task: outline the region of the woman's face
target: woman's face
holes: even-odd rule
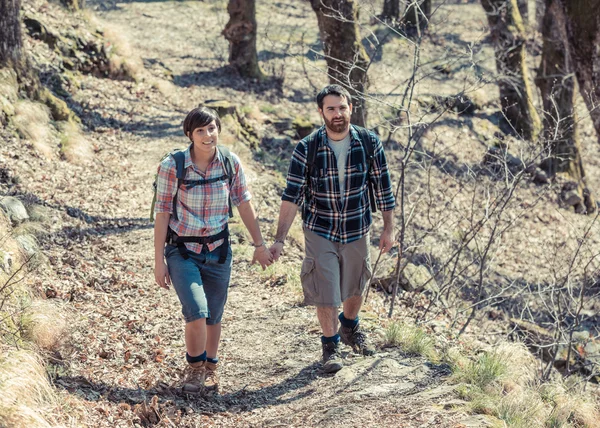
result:
[[[194,144],[194,148],[203,151],[213,151],[218,143],[218,128],[214,120],[207,125],[202,127],[195,128],[191,134],[191,138]]]

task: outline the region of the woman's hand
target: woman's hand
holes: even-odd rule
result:
[[[263,270],[264,270],[273,263],[273,258],[271,253],[264,244],[255,248],[253,257],[251,265],[258,262],[261,266]]]
[[[155,280],[158,285],[163,288],[168,289],[171,282],[168,270],[167,264],[162,260],[158,261],[158,259],[155,263],[155,267],[154,271],[155,275]]]

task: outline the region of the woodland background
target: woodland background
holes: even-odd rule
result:
[[[321,0],[88,1],[0,0],[0,426],[449,426],[598,427],[600,418],[598,403],[600,248],[597,193],[600,182],[600,20],[598,0],[377,1]],[[347,86],[354,98],[353,122],[374,129],[383,141],[395,185],[398,247],[388,256],[376,251],[381,222],[377,214],[371,238],[375,272],[361,316],[380,352],[372,359],[347,353],[345,368],[333,378],[319,372],[318,325],[312,309],[303,306],[299,278],[304,243],[299,221],[293,226],[283,261],[264,271],[248,265],[252,248],[238,216],[231,221],[235,266],[224,325],[222,393],[214,397],[188,398],[177,388],[183,363],[182,323],[176,296],[153,285],[152,224],[148,219],[155,168],[164,153],[187,145],[180,126],[187,111],[201,103],[216,108],[224,119],[221,141],[242,158],[265,236],[272,240],[289,159],[297,141],[322,124],[313,97],[329,81]]]

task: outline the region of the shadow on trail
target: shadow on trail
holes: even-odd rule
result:
[[[286,404],[302,399],[314,393],[313,388],[285,398],[282,397],[307,386],[320,376],[319,363],[316,362],[303,368],[300,372],[287,378],[276,384],[253,391],[248,391],[246,387],[231,393],[200,396],[184,394],[177,388],[167,386],[159,382],[158,386],[148,389],[120,388],[101,383],[94,383],[81,376],[74,377],[64,376],[57,376],[53,381],[55,386],[92,402],[105,399],[114,403],[126,403],[132,406],[144,402],[149,402],[155,395],[158,399],[158,406],[173,403],[179,408],[192,408],[195,413],[245,412],[261,408]]]

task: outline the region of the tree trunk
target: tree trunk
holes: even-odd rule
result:
[[[242,76],[262,79],[264,76],[258,64],[256,45],[257,25],[255,15],[255,0],[229,0],[227,9],[230,16],[230,19],[222,33],[230,43],[229,52],[229,63],[236,68]]]
[[[426,29],[431,15],[431,0],[411,0],[411,3],[408,5],[404,14],[403,22],[407,33],[417,33],[420,38],[422,32]]]
[[[7,66],[18,68],[21,62],[22,39],[20,23],[20,0],[0,0],[0,67]]]
[[[600,141],[600,90],[600,44],[600,0],[560,0],[565,12],[566,20],[566,26],[571,58],[580,88],[580,92],[584,99],[590,113],[599,143]]]
[[[85,0],[61,0],[62,4],[70,9],[75,10],[80,10],[85,8]]]
[[[532,95],[525,58],[526,54],[524,28],[522,20],[515,0],[481,0],[482,6],[486,12],[495,53],[502,110],[506,120],[511,128],[528,140],[535,140],[541,129],[541,123],[538,115],[532,103]]]
[[[364,95],[368,85],[366,70],[368,63],[368,58],[361,43],[359,30],[357,22],[357,11],[354,0],[311,0],[312,7],[316,14],[328,69],[329,83],[336,83],[345,87],[351,93],[353,108],[351,123],[361,126],[365,126],[367,119],[367,110]]]
[[[399,0],[384,0],[383,11],[380,18],[386,21],[397,22],[400,17],[400,7]]]
[[[577,193],[578,198],[573,195],[572,201],[578,201],[574,205],[576,212],[595,212],[595,204],[591,191],[586,187],[585,173],[582,162],[580,144],[576,125],[577,121],[576,113],[574,109],[575,85],[575,80],[570,62],[563,14],[561,5],[555,0],[547,0],[542,25],[543,46],[542,57],[536,81],[542,96],[544,112],[544,121],[543,142],[548,145],[549,150],[548,157],[542,162],[541,166],[551,178],[558,174],[565,174],[576,183],[576,188],[569,190]]]
[[[528,24],[528,0],[517,0],[517,3],[518,9],[524,24],[527,22]]]

